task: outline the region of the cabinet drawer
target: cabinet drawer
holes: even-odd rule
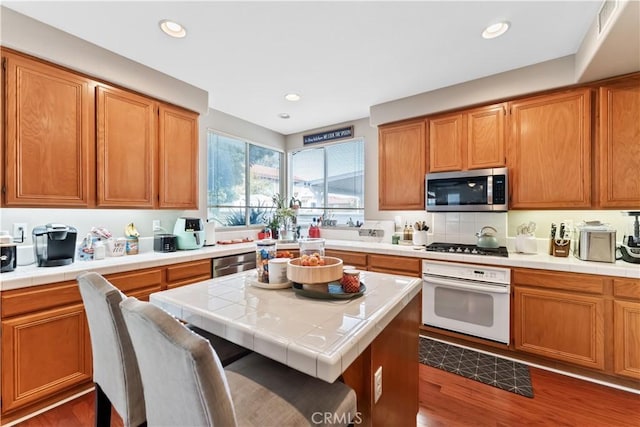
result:
[[[179,264],[167,267],[167,288],[171,289],[177,287],[204,280],[210,279],[212,276],[211,259],[203,260]]]
[[[2,292],[1,299],[1,308],[2,318],[6,318],[17,315],[51,308],[81,302],[81,297],[76,280],[48,285],[31,287],[24,289],[19,289]]]
[[[342,259],[344,265],[351,265],[360,268],[367,268],[367,254],[346,251],[334,250],[325,250],[325,255]]]
[[[167,283],[171,284],[172,283],[194,278],[201,278],[205,275],[204,279],[211,277],[211,260],[209,259],[197,261],[168,266],[166,270],[167,272]]]
[[[575,273],[569,273],[545,271],[539,271],[519,269],[513,269],[513,275],[512,282],[517,285],[523,285],[554,289],[583,292],[584,293],[603,294],[604,290],[604,284],[607,279],[603,276],[597,276]]]
[[[620,279],[613,279],[613,290],[615,298],[627,298],[636,300],[640,300],[640,280],[632,279],[627,279],[624,278]]]
[[[379,255],[369,254],[369,266],[372,271],[376,271],[401,272],[419,276],[421,271],[421,260],[417,258],[401,257],[395,256]]]
[[[133,291],[153,287],[158,291],[161,291],[163,280],[163,268],[153,268],[149,269],[122,273],[118,273],[106,276],[106,279],[123,292],[127,294]]]

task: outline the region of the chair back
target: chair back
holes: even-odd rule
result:
[[[138,360],[143,383],[148,425],[219,426],[236,426],[237,422],[229,387],[221,362],[207,340],[194,333],[165,311],[151,304],[130,297],[121,303],[121,308]]]
[[[94,382],[98,384],[122,419],[125,426],[138,426],[145,422],[146,418],[142,383],[134,350],[119,305],[125,297],[119,290],[98,273],[86,272],[77,277],[79,288],[83,301],[88,322],[92,346]]]

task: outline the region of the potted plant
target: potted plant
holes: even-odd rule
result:
[[[278,238],[284,240],[293,240],[293,230],[292,226],[295,222],[297,209],[299,205],[295,204],[296,208],[294,208],[293,197],[289,204],[287,202],[286,197],[277,193],[272,196],[272,201],[275,209],[273,215],[270,220],[269,226],[271,227],[273,238]]]

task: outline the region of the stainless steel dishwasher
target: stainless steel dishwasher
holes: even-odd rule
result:
[[[213,259],[213,276],[214,278],[228,275],[256,268],[256,255],[254,250],[253,252],[233,255],[216,258]]]

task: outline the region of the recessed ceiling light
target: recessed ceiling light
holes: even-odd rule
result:
[[[280,113],[278,116],[283,119],[289,119],[290,117],[291,116],[287,113]]]
[[[495,23],[487,27],[482,33],[482,37],[486,39],[492,39],[500,36],[508,30],[510,26],[509,22],[504,21],[504,22]]]
[[[181,25],[173,21],[167,19],[160,21],[159,25],[163,32],[172,37],[177,38],[182,38],[186,36],[186,29]]]
[[[293,102],[297,101],[301,99],[301,97],[299,94],[295,93],[289,93],[285,95],[285,99]]]

